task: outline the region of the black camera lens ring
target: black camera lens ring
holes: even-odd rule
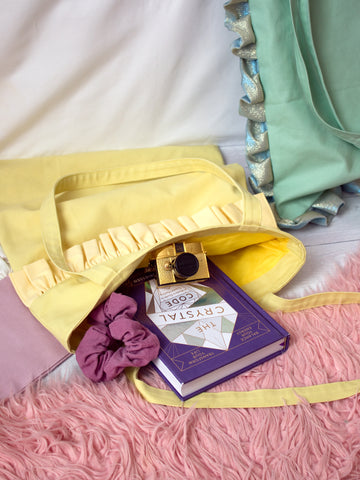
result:
[[[175,276],[179,278],[183,279],[194,276],[198,272],[199,268],[199,261],[197,257],[193,254],[189,252],[185,252],[179,254],[175,259],[172,264]]]

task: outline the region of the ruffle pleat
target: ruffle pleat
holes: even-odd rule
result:
[[[147,225],[143,223],[138,223],[128,226],[119,226],[110,228],[105,232],[100,234],[98,238],[86,241],[79,245],[75,245],[65,250],[64,255],[70,272],[82,272],[94,266],[114,258],[149,248],[159,243],[203,228],[224,225],[241,224],[243,220],[242,203],[238,201],[221,207],[215,206],[207,207],[191,216],[182,216],[175,219],[165,219],[155,224]],[[70,274],[58,268],[49,259],[40,259],[30,264],[26,265],[20,270],[10,274],[12,280],[22,301],[28,306],[37,298],[56,285],[69,278]]]

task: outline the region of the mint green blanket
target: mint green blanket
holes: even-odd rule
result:
[[[233,50],[240,56],[243,78],[243,85],[247,95],[242,99],[240,112],[248,117],[247,148],[253,186],[260,191],[264,191],[275,205],[280,225],[296,228],[310,221],[319,221],[319,212],[327,218],[337,212],[342,202],[336,195],[336,188],[360,178],[360,64],[357,51],[360,40],[358,21],[360,14],[360,2],[356,0],[341,2],[337,0],[251,0],[229,2],[225,5],[228,26],[241,35]],[[253,93],[262,88],[263,96]]]

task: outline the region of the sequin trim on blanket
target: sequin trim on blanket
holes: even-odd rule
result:
[[[241,79],[245,95],[240,99],[239,114],[247,118],[246,137],[246,145],[247,161],[250,171],[249,182],[254,192],[260,192],[264,193],[272,209],[279,227],[289,229],[299,229],[310,223],[314,223],[327,226],[344,204],[342,197],[342,191],[360,194],[360,181],[355,181],[340,187],[326,191],[321,196],[308,211],[293,220],[280,217],[276,209],[273,193],[273,175],[269,145],[264,100],[264,93],[260,78],[256,49],[256,38],[252,26],[248,0],[229,0],[224,4],[225,14],[225,26],[240,36],[232,43],[232,53],[240,58]]]

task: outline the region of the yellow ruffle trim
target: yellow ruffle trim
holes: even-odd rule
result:
[[[81,272],[108,260],[147,248],[176,236],[188,233],[203,228],[224,225],[241,224],[243,220],[243,215],[241,207],[242,202],[238,201],[221,207],[215,206],[207,207],[191,216],[182,216],[175,219],[166,219],[154,224],[137,223],[127,227],[123,226],[110,228],[96,239],[89,240],[65,250],[64,255],[70,271],[75,272]],[[23,267],[20,271],[11,273],[11,279],[20,297],[25,305],[30,306],[33,301],[50,289],[70,276],[70,274],[58,268],[49,259],[41,259]]]

